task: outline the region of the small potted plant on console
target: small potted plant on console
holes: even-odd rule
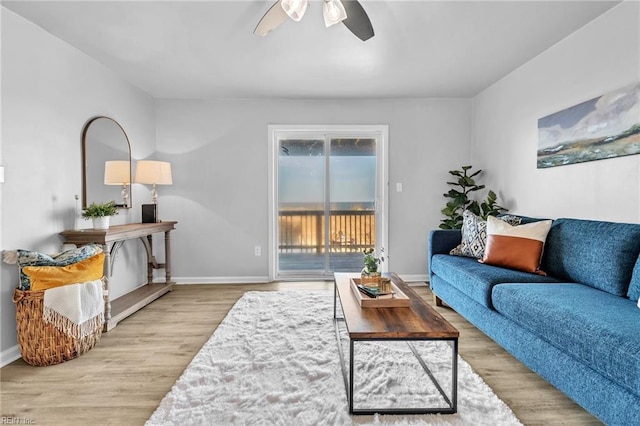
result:
[[[114,201],[110,201],[105,203],[91,203],[82,213],[82,217],[86,219],[92,219],[93,223],[93,229],[100,230],[105,230],[109,228],[110,217],[118,214],[118,209]]]

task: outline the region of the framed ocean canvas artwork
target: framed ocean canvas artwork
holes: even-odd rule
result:
[[[545,168],[611,158],[636,154],[640,154],[640,82],[634,84],[587,101],[544,117],[538,120],[538,135],[537,168]]]

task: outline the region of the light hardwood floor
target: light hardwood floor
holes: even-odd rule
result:
[[[112,331],[105,333],[97,346],[79,358],[56,366],[32,367],[19,360],[0,369],[0,416],[31,420],[38,425],[143,425],[193,357],[210,336],[236,301],[248,290],[332,289],[333,282],[240,285],[200,285],[178,286],[171,292],[122,322]],[[597,420],[508,354],[486,336],[449,308],[437,307],[438,311],[460,331],[459,353],[489,385],[525,425],[591,425],[600,424]],[[416,287],[419,294],[432,304],[432,297],[427,286]]]

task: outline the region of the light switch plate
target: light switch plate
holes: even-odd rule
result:
[[[4,166],[0,166],[0,183],[4,183],[5,179]]]

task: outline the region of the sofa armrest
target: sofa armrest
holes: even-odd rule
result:
[[[439,229],[430,231],[429,236],[429,258],[436,254],[447,254],[460,243],[462,238],[461,234],[461,230],[457,229],[453,230],[443,230]]]
[[[431,269],[431,259],[433,255],[440,254],[447,254],[460,243],[462,238],[461,234],[461,230],[444,230],[439,229],[430,231],[428,241],[428,252],[429,276],[431,277],[432,274]]]

